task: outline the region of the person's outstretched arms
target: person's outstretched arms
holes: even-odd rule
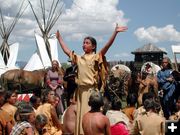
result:
[[[126,26],[118,26],[118,25],[117,23],[115,30],[112,35],[111,37],[104,47],[102,48],[100,52],[102,56],[104,56],[112,44],[115,38],[119,31],[120,32],[124,32],[128,29],[127,28]]]
[[[71,51],[64,42],[58,30],[56,33],[56,38],[57,38],[62,49],[66,55],[70,56]]]

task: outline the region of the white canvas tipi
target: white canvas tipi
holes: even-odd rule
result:
[[[13,30],[19,19],[22,15],[26,8],[27,7],[24,7],[24,0],[21,5],[17,14],[16,15],[12,21],[11,19],[11,24],[7,26],[7,24],[5,22],[5,17],[4,17],[0,6],[0,34],[3,40],[3,41],[0,47],[0,74],[1,74],[7,71],[7,70],[17,68],[15,64],[16,64],[17,56],[18,55],[19,43],[8,44],[8,39],[10,35]]]
[[[45,5],[44,0],[39,0],[41,9],[40,11],[41,15],[39,18],[38,14],[35,11],[30,1],[29,2],[31,8],[35,18],[41,31],[41,35],[36,32],[35,33],[35,37],[37,48],[37,52],[36,52],[40,59],[41,59],[42,63],[41,67],[47,68],[51,66],[51,62],[52,60],[56,60],[60,63],[58,59],[58,53],[57,40],[55,35],[49,35],[49,33],[52,28],[60,16],[62,12],[62,6],[63,6],[60,2],[62,1],[60,0],[53,0],[51,6],[50,4],[50,9],[47,10],[46,7],[48,5]],[[31,65],[29,63],[28,69],[31,69]],[[58,9],[59,5],[60,7],[58,11]],[[43,20],[42,22],[39,20]],[[49,11],[48,13],[46,12]],[[27,70],[27,65],[26,68]],[[32,66],[34,66],[33,64]],[[37,68],[39,68],[38,66]]]

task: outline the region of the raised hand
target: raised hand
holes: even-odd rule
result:
[[[124,32],[129,28],[126,26],[118,26],[118,24],[116,24],[116,26],[115,31],[118,32]]]
[[[59,30],[57,30],[56,35],[57,40],[60,36]]]

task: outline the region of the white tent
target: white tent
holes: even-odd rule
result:
[[[46,68],[51,67],[51,62],[52,60],[56,60],[60,63],[58,59],[58,53],[57,40],[55,34],[49,36],[49,33],[52,28],[58,19],[61,14],[62,10],[62,5],[60,1],[61,0],[52,0],[54,1],[50,4],[50,9],[47,10],[47,4],[46,6],[43,0],[39,0],[40,4],[40,11],[34,10],[33,6],[29,0],[29,3],[35,18],[41,31],[41,35],[35,32],[35,37],[37,48],[37,52],[36,57],[38,57],[37,59],[38,59],[42,61],[38,63],[40,63],[43,65],[36,65],[37,70],[38,69],[41,67]],[[35,66],[31,61],[35,61],[36,60],[35,55],[34,57],[33,55],[32,57],[25,67],[24,69],[29,70],[33,70],[30,68],[33,68],[34,70]],[[60,8],[56,8],[59,6],[60,6]],[[40,16],[37,15],[40,14]],[[34,59],[35,59],[35,60],[31,60]],[[47,12],[48,10],[48,14]],[[31,63],[33,64],[30,64]]]
[[[5,68],[6,66],[3,58],[1,52],[0,54],[0,68]]]
[[[49,38],[50,48],[52,59],[53,60],[57,60],[59,63],[60,66],[60,63],[58,59],[58,44],[56,43],[58,43],[55,33],[53,36],[52,34]]]
[[[43,61],[44,66],[48,66],[49,61],[51,61],[55,59],[58,60],[57,55],[58,57],[57,53],[54,53],[55,48],[57,50],[56,46],[54,46],[54,44],[52,48],[52,43],[55,44],[53,43],[57,44],[57,41],[54,41],[55,35],[51,36],[49,36],[49,34],[52,28],[55,24],[60,16],[62,12],[63,5],[61,1],[63,0],[54,0],[50,3],[47,4],[43,1],[45,0],[39,0],[40,7],[40,11],[35,10],[31,2],[29,0],[29,3],[35,18],[37,22],[42,35],[42,36],[39,35],[35,33],[35,36],[39,51],[40,51],[40,55],[42,55],[46,57],[48,59],[42,59],[42,56],[41,58]],[[41,51],[39,48],[39,47],[41,48],[42,47]],[[48,58],[45,56],[48,55]],[[52,58],[55,57],[57,58]],[[45,50],[47,51],[44,51]]]
[[[37,53],[36,51],[31,57],[30,59],[24,68],[24,70],[31,71],[41,69],[45,68],[44,67],[40,58],[38,54]]]
[[[33,70],[42,69],[44,68],[45,69],[49,67],[51,67],[51,61],[47,52],[46,47],[44,40],[39,34],[35,33],[35,37],[37,45],[37,52],[35,52],[28,62],[24,68],[24,70],[33,71]],[[57,40],[55,35],[53,35],[47,40],[49,40],[51,53],[52,59],[52,60],[56,60],[60,63],[58,59],[58,53]]]
[[[39,51],[40,57],[42,61],[44,68],[50,67],[51,65],[51,61],[48,54],[44,40],[41,36],[36,33],[35,32],[35,37],[37,44],[38,49]],[[59,63],[60,64],[59,60],[58,59],[58,53],[57,40],[55,35],[51,35],[53,36],[50,36],[48,40],[50,45],[50,53],[52,60],[57,60]]]
[[[16,68],[15,64],[16,64],[17,57],[19,48],[19,43],[15,43],[9,46],[10,51],[10,55],[8,60],[7,67],[12,68]]]
[[[5,14],[4,16],[0,6],[0,36],[1,36],[3,40],[1,45],[0,48],[0,75],[8,70],[13,69],[19,68],[14,64],[16,64],[17,56],[18,55],[19,43],[10,44],[8,43],[8,39],[15,26],[19,19],[21,17],[27,6],[26,4],[24,7],[24,4],[25,0],[23,0],[16,15],[15,16],[12,20],[7,20]],[[6,22],[10,22],[10,24],[8,23]]]
[[[6,66],[3,59],[1,52],[0,54],[0,75],[6,71]]]
[[[15,65],[16,63],[18,52],[19,47],[19,43],[15,43],[11,45],[9,45],[9,50],[10,54],[9,52],[9,58],[7,62],[7,64],[6,66],[3,58],[0,52],[0,75],[7,71],[8,70],[13,69],[17,69],[19,68]]]
[[[37,44],[38,50],[40,54],[40,58],[42,61],[43,65],[45,68],[51,66],[51,61],[48,55],[48,53],[46,49],[46,46],[44,40],[41,36],[36,33],[35,32],[35,37]]]

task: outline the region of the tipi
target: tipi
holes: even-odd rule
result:
[[[26,8],[26,5],[24,8],[24,1],[26,0],[23,0],[20,6],[19,10],[13,20],[11,20],[12,22],[9,26],[7,23],[6,18],[8,18],[7,16],[3,16],[3,15],[1,7],[0,8],[0,34],[3,40],[1,45],[0,48],[0,74],[1,74],[6,71],[10,69],[17,68],[15,65],[17,58],[18,53],[19,43],[8,44],[8,39],[10,35],[13,30],[19,19],[22,15]]]
[[[35,66],[28,63],[34,63],[31,61],[34,61],[32,57],[36,58],[39,56],[42,62],[44,68],[50,67],[51,65],[51,61],[54,60],[58,60],[59,62],[58,57],[57,40],[55,36],[56,35],[49,35],[50,31],[54,25],[56,23],[62,12],[63,5],[61,2],[61,0],[52,0],[52,2],[49,9],[45,9],[47,8],[47,5],[45,5],[45,1],[43,0],[39,0],[41,9],[38,13],[42,14],[38,16],[37,12],[35,12],[35,10],[31,2],[29,1],[30,6],[40,29],[42,35],[39,34],[35,32],[35,38],[38,50],[35,53],[38,55],[33,55],[30,60],[27,64],[24,69],[27,70],[32,70],[32,65],[34,70]],[[42,66],[40,66],[36,68],[38,69]],[[49,3],[48,4],[49,6]]]

